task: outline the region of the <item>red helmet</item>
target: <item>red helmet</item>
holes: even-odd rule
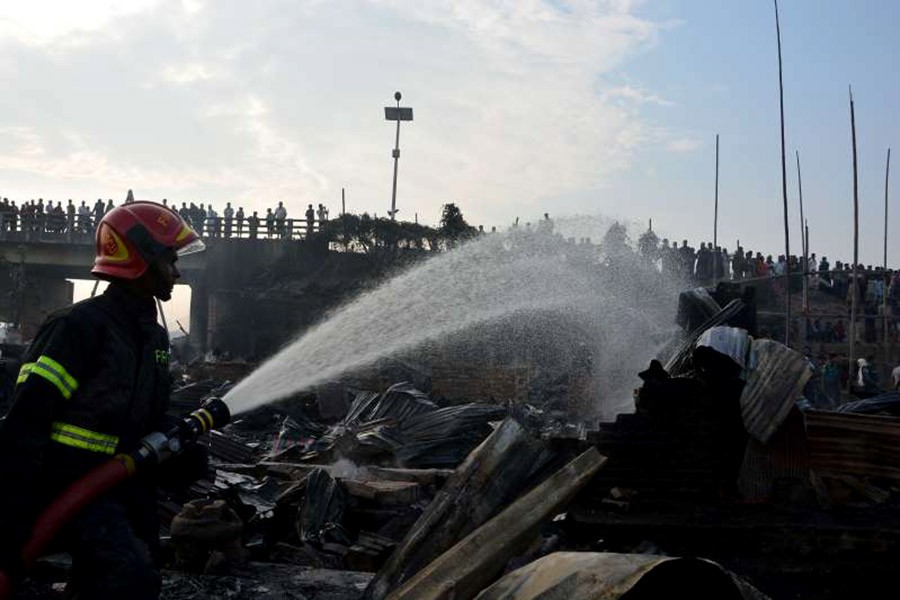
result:
[[[181,256],[203,250],[205,246],[195,231],[174,211],[163,205],[146,201],[136,201],[113,208],[102,218],[96,232],[96,255],[92,274],[103,279],[111,277],[126,279],[136,279],[144,273],[150,264],[167,250],[174,249]]]

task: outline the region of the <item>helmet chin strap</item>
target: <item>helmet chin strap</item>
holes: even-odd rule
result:
[[[167,339],[168,339],[169,332],[161,300],[158,298],[156,298],[156,302],[160,317],[161,317],[163,327],[166,333]]]

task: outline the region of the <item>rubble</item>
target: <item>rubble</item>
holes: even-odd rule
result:
[[[878,583],[893,573],[877,559],[900,552],[900,445],[900,395],[893,393],[843,405],[832,411],[812,410],[802,397],[811,373],[805,356],[775,341],[756,338],[754,299],[726,287],[711,293],[698,289],[682,296],[679,321],[685,333],[641,373],[633,412],[602,423],[574,422],[565,410],[564,374],[547,373],[549,384],[515,403],[449,403],[401,381],[377,392],[326,385],[323,400],[310,393],[238,416],[232,425],[203,437],[213,469],[186,490],[165,490],[159,497],[166,561],[163,598],[320,598],[345,599],[466,598],[524,600],[531,598],[655,598],[678,593],[691,597],[766,598],[758,589],[797,591],[796,597],[840,598],[850,584],[823,575],[851,565]],[[194,410],[205,395],[228,388],[229,382],[204,379],[178,388],[172,396],[173,414]],[[57,560],[42,562],[41,577],[58,588],[71,565]]]
[[[162,600],[195,600],[213,598],[236,600],[356,600],[372,574],[343,570],[313,569],[298,569],[290,565],[266,563],[254,563],[249,567],[226,576],[193,575],[166,570],[163,574]]]

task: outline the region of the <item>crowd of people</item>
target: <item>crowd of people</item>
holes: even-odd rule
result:
[[[706,285],[723,280],[758,282],[761,305],[771,304],[783,297],[786,283],[783,276],[790,267],[792,289],[799,291],[804,276],[808,278],[811,289],[822,291],[846,302],[848,310],[854,292],[859,316],[864,324],[859,330],[858,341],[879,342],[883,336],[883,316],[889,318],[888,334],[893,341],[900,341],[900,321],[893,320],[893,315],[900,314],[900,272],[867,265],[858,265],[856,286],[851,285],[854,277],[852,264],[836,261],[832,266],[827,257],[810,254],[805,265],[803,257],[779,255],[775,257],[739,247],[734,251],[703,241],[697,250],[684,239],[680,244],[659,238],[650,230],[639,237],[637,247],[639,254],[662,272],[698,284]],[[329,220],[329,209],[321,203],[316,208],[310,203],[301,219],[290,218],[283,201],[267,209],[264,215],[228,203],[218,212],[211,203],[182,202],[180,206],[171,206],[165,198],[162,203],[176,212],[203,237],[266,239],[298,239],[318,230]],[[78,205],[70,199],[67,203],[41,199],[20,203],[3,198],[0,202],[0,235],[10,232],[92,234],[102,217],[116,206],[113,200],[98,199],[91,206],[83,199]],[[806,339],[811,342],[845,342],[849,334],[847,322],[836,314],[825,318],[811,317],[806,324]],[[521,229],[517,220],[510,230],[511,234],[554,234],[554,222],[545,214],[532,230],[531,222]],[[590,239],[582,239],[582,244],[590,244]]]
[[[783,299],[786,283],[784,277],[789,268],[791,275],[791,291],[800,292],[804,276],[809,280],[809,289],[820,291],[845,304],[847,318],[855,293],[858,315],[864,326],[858,329],[857,341],[873,343],[883,341],[883,329],[880,324],[887,316],[889,340],[896,342],[900,339],[900,322],[894,321],[893,316],[900,313],[900,272],[878,266],[858,264],[855,276],[853,264],[837,261],[832,265],[827,257],[811,253],[804,263],[804,257],[779,255],[775,257],[739,247],[732,254],[725,248],[702,242],[699,249],[692,248],[685,239],[679,245],[666,239],[658,242],[655,236],[644,234],[639,241],[639,249],[642,255],[664,272],[698,284],[708,284],[722,280],[758,282],[762,304]],[[849,328],[844,319],[832,314],[825,318],[811,317],[806,325],[807,340],[814,342],[846,342]]]
[[[887,380],[882,379],[873,356],[857,359],[851,369],[846,353],[820,353],[815,357],[806,348],[806,355],[813,369],[813,374],[804,392],[804,396],[814,407],[827,409],[840,405],[843,401],[842,391],[850,389],[857,398],[866,398],[882,394],[887,391],[900,389],[900,367],[893,368]]]
[[[292,239],[318,230],[329,218],[329,209],[320,203],[316,209],[310,203],[302,219],[291,219],[283,202],[272,208],[267,209],[265,215],[259,215],[258,211],[247,214],[241,205],[235,209],[229,201],[220,213],[210,203],[182,202],[180,207],[170,206],[165,198],[162,203],[175,211],[203,237]],[[83,199],[78,206],[70,198],[67,204],[41,199],[20,203],[4,198],[0,202],[0,233],[17,232],[62,234],[67,233],[92,234],[102,218],[116,206],[112,199],[105,201],[99,199],[91,206]]]

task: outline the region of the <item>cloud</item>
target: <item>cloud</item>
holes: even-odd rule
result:
[[[613,87],[603,91],[602,97],[608,101],[622,100],[639,104],[643,104],[647,103],[667,107],[674,106],[674,103],[656,95],[647,93],[642,90],[632,86],[627,85],[623,86]]]
[[[398,88],[415,111],[415,121],[402,125],[398,201],[402,217],[436,221],[442,202],[458,201],[476,222],[496,222],[575,190],[601,187],[628,167],[636,149],[659,134],[641,115],[641,105],[669,103],[640,85],[615,85],[631,56],[658,43],[659,25],[637,16],[633,1],[521,1],[511,3],[462,0],[419,3],[394,0],[352,0],[342,3],[277,0],[256,3],[144,0],[124,8],[113,2],[94,2],[69,25],[43,25],[34,12],[22,11],[13,18],[28,34],[11,35],[5,26],[0,32],[0,53],[13,85],[0,99],[0,168],[9,191],[29,197],[118,196],[131,187],[143,197],[237,202],[260,209],[280,198],[296,214],[309,202],[339,202],[341,187],[348,188],[348,208],[385,213],[389,205],[394,131],[381,112]],[[685,147],[675,139],[669,147]]]
[[[26,2],[9,2],[4,4],[2,16],[0,16],[0,38],[12,38],[21,43],[32,45],[68,45],[76,41],[87,42],[83,35],[100,32],[105,36],[110,24],[121,17],[141,13],[158,3],[160,0],[78,0],[74,3],[56,0],[30,0]]]
[[[667,147],[671,152],[686,153],[693,152],[702,147],[703,143],[702,141],[694,138],[682,137],[672,139],[667,142]]]

